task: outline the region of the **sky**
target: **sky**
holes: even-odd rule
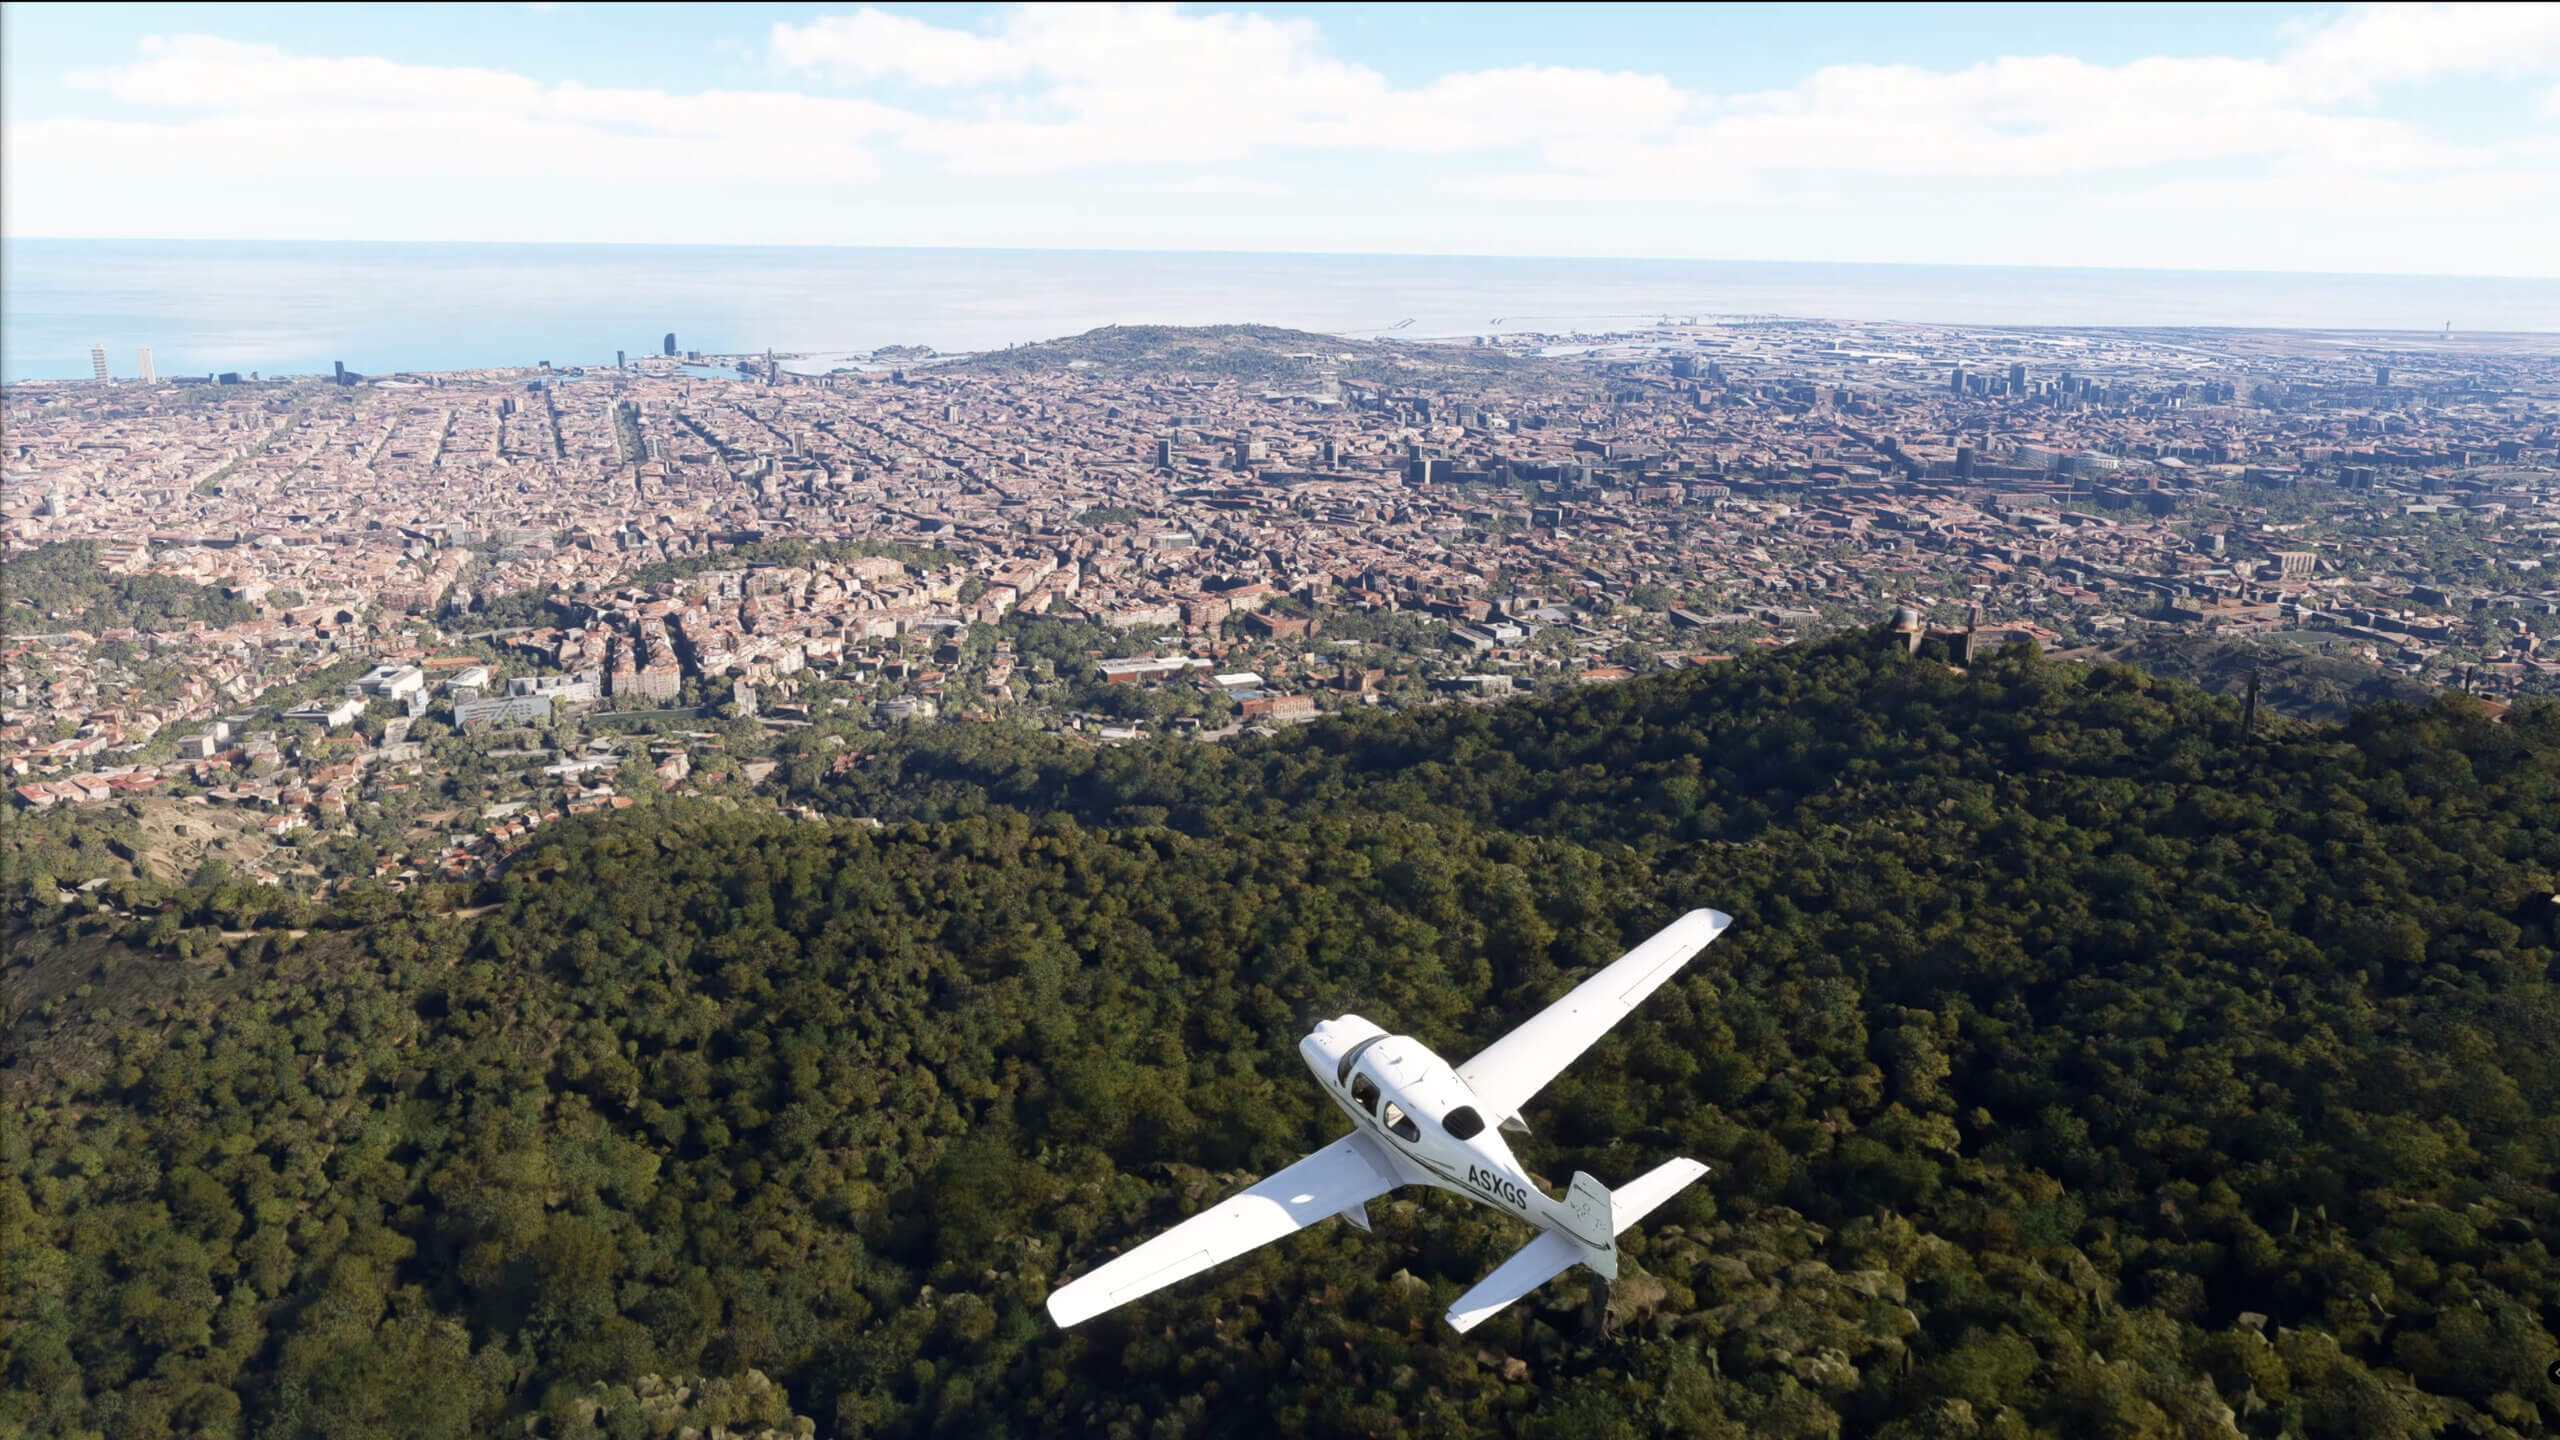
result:
[[[2560,5],[1867,6],[1355,5],[1192,6],[25,5],[0,8],[0,234],[30,237],[890,245],[1961,263],[2560,277]]]

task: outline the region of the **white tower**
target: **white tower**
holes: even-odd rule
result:
[[[138,373],[141,380],[148,382],[157,379],[150,345],[144,345],[139,348],[138,361]]]
[[[111,378],[103,345],[92,345],[91,356],[94,380],[103,382]]]

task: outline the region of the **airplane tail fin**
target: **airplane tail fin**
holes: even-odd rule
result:
[[[1467,1331],[1576,1263],[1582,1262],[1615,1279],[1614,1239],[1706,1173],[1709,1167],[1690,1158],[1671,1160],[1613,1192],[1601,1187],[1589,1175],[1576,1172],[1565,1204],[1578,1225],[1592,1226],[1586,1233],[1603,1233],[1612,1238],[1612,1248],[1604,1251],[1561,1229],[1545,1230],[1468,1291],[1447,1311],[1448,1322],[1460,1332]]]
[[[1563,1206],[1573,1222],[1569,1228],[1587,1253],[1583,1258],[1593,1268],[1613,1280],[1616,1275],[1615,1236],[1619,1228],[1614,1223],[1612,1193],[1588,1173],[1576,1171],[1572,1178]]]

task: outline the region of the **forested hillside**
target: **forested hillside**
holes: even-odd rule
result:
[[[2494,724],[2465,699],[2364,711],[2343,729],[2265,721],[2244,741],[2235,703],[2124,668],[2053,665],[2021,647],[1960,673],[1851,637],[1536,703],[1360,717],[1239,745],[1078,750],[992,725],[929,728],[809,792],[884,829],[663,802],[552,831],[463,916],[450,894],[353,895],[304,935],[215,942],[239,896],[173,889],[164,922],[19,909],[20,943],[87,962],[110,926],[187,975],[117,1013],[72,992],[39,1003],[17,1029],[0,1205],[0,1434],[645,1435],[716,1423],[863,1435],[2299,1436],[2559,1434],[2560,1004],[2551,976],[2560,887],[2560,709],[2524,705]],[[1462,1056],[1679,912],[1706,903],[1735,914],[1734,929],[1536,1102],[1521,1157],[1553,1186],[1577,1167],[1616,1183],[1678,1153],[1716,1168],[1634,1233],[1604,1331],[1572,1276],[1460,1338],[1438,1315],[1527,1233],[1454,1198],[1408,1191],[1372,1207],[1375,1235],[1331,1223],[1063,1334],[1038,1307],[1052,1286],[1337,1133],[1294,1050],[1312,1019],[1352,1009]]]
[[[254,618],[256,608],[219,590],[161,575],[116,576],[101,570],[96,541],[69,541],[40,544],[9,558],[3,590],[7,597],[5,620],[10,631],[38,633],[74,628],[95,632],[124,626],[147,631],[177,630],[196,622],[219,626]]]

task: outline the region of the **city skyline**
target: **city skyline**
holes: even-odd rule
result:
[[[2560,9],[2480,6],[2104,11],[1799,12],[1752,7],[1557,18],[1541,12],[1307,9],[776,7],[696,13],[565,5],[364,12],[11,9],[7,23],[7,203],[11,235],[890,245],[1823,260],[2530,276],[2560,273],[2546,240],[2560,207]]]

